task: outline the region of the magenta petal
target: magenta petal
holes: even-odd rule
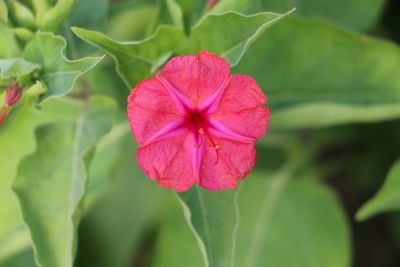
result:
[[[218,151],[218,160],[217,157],[216,150],[210,149],[208,147],[204,146],[202,153],[202,158],[199,170],[199,185],[209,190],[216,190],[234,188],[237,186],[237,180],[243,179],[250,171],[255,164],[256,152],[252,142],[239,142],[232,140],[216,137],[215,140],[221,146],[221,150]]]
[[[265,133],[268,125],[268,120],[270,115],[269,108],[261,105],[266,101],[266,97],[252,78],[245,75],[231,75],[229,82],[218,102],[215,102],[210,108],[210,121],[214,127],[223,132],[233,132],[241,136],[236,136],[240,140],[252,140],[254,141]]]
[[[172,86],[189,100],[190,108],[197,109],[210,98],[211,98],[224,88],[226,82],[229,76],[230,66],[224,59],[216,55],[202,51],[201,50],[196,57],[192,55],[176,57],[170,60],[162,70],[161,77],[167,80]]]
[[[164,187],[173,188],[179,192],[188,190],[195,182],[196,172],[195,174],[193,161],[191,156],[193,145],[193,139],[190,131],[181,129],[178,133],[156,141],[150,144],[139,147],[137,155],[139,166],[147,175],[151,180],[158,180],[158,184]]]
[[[127,107],[128,117],[133,134],[140,144],[151,141],[164,133],[179,126],[183,120],[183,115],[179,107],[174,101],[170,94],[163,86],[155,76],[142,82],[134,88],[128,98],[128,105]]]

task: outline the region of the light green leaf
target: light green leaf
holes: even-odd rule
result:
[[[156,220],[159,212],[160,201],[167,190],[156,186],[138,167],[135,158],[135,153],[138,146],[135,142],[127,122],[117,126],[106,136],[100,142],[91,167],[89,183],[89,193],[99,192],[105,188],[104,184],[108,184],[107,191],[98,198],[88,213],[83,219],[80,228],[78,254],[77,262],[79,266],[114,267],[123,267],[130,266],[141,242],[159,221]]]
[[[233,266],[234,262],[236,241],[236,233],[239,221],[239,214],[237,201],[237,197],[239,193],[239,189],[231,190],[222,190],[217,192],[204,189],[196,185],[186,192],[179,193],[179,199],[183,207],[185,217],[193,232],[198,242],[206,266],[214,267],[217,266]]]
[[[20,48],[19,44],[18,44],[13,32],[2,23],[0,23],[0,58],[5,58],[16,57],[20,56]]]
[[[22,105],[11,111],[9,115],[0,128],[0,145],[2,153],[0,153],[1,170],[0,177],[0,218],[2,218],[0,225],[0,262],[30,244],[30,239],[29,234],[22,220],[19,205],[17,199],[11,188],[11,183],[16,175],[18,165],[21,159],[35,151],[36,143],[33,132],[41,124],[57,121],[62,122],[73,122],[79,113],[80,108],[80,104],[69,100],[61,99],[57,99],[49,101],[42,105],[40,111],[33,108],[32,105]]]
[[[58,0],[54,6],[44,13],[43,19],[39,22],[39,27],[45,31],[48,31],[56,33],[67,18],[75,4],[76,0]]]
[[[291,11],[282,15],[278,14],[265,12],[250,16],[246,16],[233,12],[229,12],[218,15],[209,15],[205,17],[194,26],[189,37],[184,34],[181,30],[168,26],[160,26],[156,34],[149,38],[142,41],[124,42],[117,42],[98,32],[85,30],[78,28],[73,28],[74,33],[84,40],[102,49],[113,57],[117,63],[117,69],[119,74],[130,88],[145,78],[149,76],[151,72],[163,65],[168,58],[172,55],[196,54],[200,50],[204,50],[218,54],[224,57],[233,65],[237,64],[243,54],[250,45],[265,29],[292,12]],[[230,24],[230,28],[225,26]]]
[[[283,14],[279,14],[267,12],[246,16],[233,12],[228,12],[218,15],[209,15],[204,17],[191,29],[190,43],[187,47],[183,48],[181,54],[191,53],[195,53],[200,50],[208,51],[219,55],[223,57],[233,66],[235,66],[249,47],[266,29],[293,12],[293,10]]]
[[[8,9],[6,4],[4,0],[0,0],[0,23],[4,23],[2,24],[7,25],[8,21]]]
[[[377,193],[360,208],[357,212],[356,216],[357,220],[362,221],[367,219],[375,215],[386,212],[392,211],[396,211],[400,210],[400,160],[397,160],[391,168],[386,178],[384,183]]]
[[[50,33],[37,33],[35,37],[25,48],[23,55],[25,59],[34,63],[41,65],[41,71],[38,78],[46,85],[47,92],[41,96],[40,100],[42,102],[49,98],[66,95],[70,91],[75,82],[78,77],[95,66],[102,58],[96,57],[87,57],[82,59],[70,61],[63,54],[66,44],[65,40],[62,37],[56,36]]]
[[[268,174],[264,172],[253,171],[244,182],[238,199],[240,215],[240,221],[236,237],[235,261],[229,264],[225,262],[213,266],[255,267],[262,266],[285,267],[318,267],[322,266],[333,267],[349,267],[351,263],[351,248],[349,228],[343,211],[337,198],[329,189],[313,180],[289,180],[284,171],[272,179],[268,179]],[[181,218],[172,213],[173,223],[163,224],[157,245],[153,267],[165,266],[184,267],[190,262],[190,266],[202,267],[201,252],[195,245],[195,240]],[[207,216],[213,220],[223,222],[226,218],[215,213],[215,217]],[[290,173],[290,178],[296,178]]]
[[[45,0],[30,0],[31,3],[35,12],[35,17],[37,24],[41,24],[43,20],[45,14],[47,10],[49,10],[51,7],[51,1]]]
[[[22,209],[24,220],[29,227],[34,245],[36,259],[41,267],[72,267],[76,248],[76,232],[83,208],[82,201],[86,191],[87,175],[87,168],[94,151],[93,149],[97,141],[110,130],[113,117],[116,106],[115,102],[106,97],[91,97],[84,106],[80,115],[75,123],[69,123],[57,122],[40,127],[36,132],[36,136],[38,144],[36,152],[23,159],[19,166],[17,176],[13,184],[13,188],[17,195]]]
[[[343,123],[374,121],[399,117],[400,111],[400,48],[392,43],[352,33],[324,22],[316,20],[293,18],[288,18],[261,36],[233,72],[246,74],[255,78],[270,100],[266,103],[271,107],[272,114],[270,124],[271,128],[320,127]]]
[[[36,27],[35,19],[34,15],[30,9],[26,6],[18,1],[8,1],[9,5],[10,15],[14,19],[17,26],[29,28],[31,29],[35,29]]]
[[[35,70],[39,68],[40,66],[34,63],[27,61],[22,58],[9,58],[7,59],[0,59],[0,79],[17,78],[31,73]]]

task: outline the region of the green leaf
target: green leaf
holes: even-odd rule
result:
[[[55,5],[44,13],[43,20],[39,21],[41,29],[45,30],[43,31],[48,31],[56,33],[67,18],[75,4],[76,0],[58,0]]]
[[[151,72],[155,70],[165,63],[172,54],[182,55],[187,54],[195,54],[200,50],[204,50],[218,54],[224,57],[233,65],[237,64],[243,54],[250,45],[265,29],[292,12],[291,11],[282,15],[266,12],[250,16],[246,16],[233,12],[229,12],[218,15],[210,15],[203,18],[198,24],[194,26],[189,37],[185,36],[181,30],[168,26],[161,26],[156,34],[150,38],[142,41],[134,42],[117,42],[98,32],[85,30],[78,28],[73,28],[74,33],[84,40],[102,49],[113,57],[117,63],[117,71],[129,87],[132,87],[142,80],[149,76]],[[225,26],[230,24],[230,28]]]
[[[234,251],[235,259],[234,263],[222,262],[216,265],[209,266],[239,266],[253,267],[258,266],[289,267],[318,267],[322,266],[333,267],[349,267],[351,262],[351,248],[349,228],[344,213],[336,196],[326,187],[312,180],[289,179],[295,176],[284,171],[272,179],[268,179],[268,174],[264,172],[253,171],[244,182],[238,198],[240,221],[236,236],[236,247]],[[181,217],[172,212],[170,222],[163,224],[157,244],[153,267],[165,266],[184,267],[190,262],[190,266],[200,267],[204,265],[201,260],[201,251],[195,245],[195,239]],[[223,214],[206,217],[223,223],[227,218]]]
[[[78,254],[78,266],[115,267],[125,267],[133,258],[135,251],[138,251],[140,243],[147,235],[148,231],[152,230],[156,222],[156,217],[160,211],[159,206],[167,189],[158,187],[140,170],[135,162],[135,152],[138,146],[131,134],[129,126],[125,123],[123,127],[119,126],[106,138],[105,143],[100,143],[98,148],[102,150],[95,156],[91,170],[89,187],[93,190],[98,190],[102,183],[108,182],[107,190],[96,202],[83,220],[80,229],[80,240]],[[105,173],[101,173],[101,165],[109,165]],[[122,137],[115,138],[115,134],[119,136],[122,132]]]
[[[368,122],[399,117],[400,113],[400,48],[392,43],[352,33],[324,22],[314,20],[295,18],[288,18],[261,36],[233,71],[254,77],[269,98],[267,103],[271,108],[271,118],[270,127],[275,128],[319,127],[352,122]]]
[[[23,159],[18,168],[18,174],[13,183],[13,188],[19,199],[24,219],[30,230],[34,246],[36,259],[41,267],[51,267],[72,266],[76,249],[76,233],[82,210],[83,198],[85,194],[87,181],[87,169],[94,151],[93,149],[97,141],[110,130],[116,104],[108,98],[102,97],[91,97],[84,106],[79,117],[75,123],[69,123],[57,122],[40,127],[36,132],[37,150],[32,154]]]
[[[14,19],[17,26],[24,27],[32,29],[35,29],[36,27],[35,19],[34,15],[30,9],[26,6],[18,1],[8,1],[9,5],[10,15],[10,17]]]
[[[4,23],[2,24],[7,25],[8,21],[8,9],[6,4],[4,0],[0,0],[0,23]]]
[[[159,24],[176,26],[175,27],[183,30],[183,16],[181,8],[175,1],[176,0],[161,0],[160,7],[160,8],[157,20],[155,24],[156,24],[157,27]]]
[[[157,222],[156,217],[162,197],[167,190],[157,186],[138,168],[135,157],[136,150],[138,146],[134,141],[128,125],[124,122],[115,127],[108,135],[103,138],[96,149],[97,151],[90,168],[89,193],[98,193],[107,187],[107,191],[98,198],[88,213],[83,219],[79,231],[78,266],[115,267],[124,267],[130,265],[141,241],[147,237],[148,231],[152,230]],[[142,255],[137,256],[142,260]]]
[[[325,266],[330,267],[345,267],[351,265],[351,249],[349,228],[343,211],[336,196],[325,187],[313,181],[297,180],[285,181],[283,172],[280,176],[276,176],[274,180],[254,179],[245,184],[239,199],[241,221],[238,232],[237,253],[236,266],[253,267],[257,266],[292,267],[302,266],[313,267]]]
[[[239,189],[232,190],[210,191],[196,186],[185,192],[179,194],[179,198],[183,207],[185,217],[192,230],[195,235],[201,250],[205,262],[205,266],[232,266],[234,262],[236,240],[235,239],[237,229],[239,221],[239,214],[237,200]]]
[[[27,61],[22,58],[9,58],[7,59],[0,59],[0,79],[18,78],[25,75],[29,74],[40,67],[40,66],[34,63]]]
[[[20,56],[20,49],[19,45],[16,40],[14,33],[9,29],[4,24],[0,23],[0,58],[5,58],[16,57]]]
[[[34,63],[41,65],[41,71],[39,78],[44,84],[47,90],[46,93],[41,96],[40,101],[42,102],[49,98],[66,95],[70,91],[78,77],[95,66],[102,58],[96,57],[87,57],[82,59],[70,61],[63,54],[66,44],[65,40],[62,37],[56,36],[50,33],[37,33],[35,37],[25,48],[23,55],[25,59]]]
[[[0,217],[2,221],[0,225],[0,262],[23,248],[29,246],[30,242],[29,234],[20,214],[20,209],[17,198],[11,189],[11,183],[16,175],[18,165],[21,159],[34,152],[36,144],[33,132],[40,125],[56,121],[63,122],[73,122],[79,113],[80,107],[78,103],[63,99],[57,99],[44,103],[39,111],[33,108],[32,105],[22,105],[11,111],[11,112],[0,128],[0,145],[2,153],[0,153],[1,170],[0,179],[0,203],[1,201]]]
[[[94,52],[94,48],[81,40],[70,31],[70,27],[73,26],[87,28],[93,30],[104,30],[107,17],[109,4],[109,0],[78,0],[74,6],[62,30],[62,35],[66,38],[68,45],[68,54],[74,58],[78,58],[84,55],[88,55]],[[94,9],[97,12],[93,12]]]
[[[386,178],[384,183],[377,193],[360,208],[357,212],[356,216],[357,220],[362,221],[367,219],[378,214],[391,211],[396,211],[400,210],[400,159],[394,163],[389,172]]]
[[[298,14],[302,16],[321,18],[328,19],[334,22],[353,29],[363,31],[370,29],[378,20],[382,11],[385,6],[385,0],[327,0],[323,1],[307,0],[297,0],[295,5],[298,10]],[[263,9],[278,12],[282,10],[286,10],[294,5],[292,0],[263,0],[262,3]]]

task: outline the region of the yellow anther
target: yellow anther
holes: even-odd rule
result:
[[[205,132],[203,128],[200,128],[198,132],[200,133],[198,134],[205,135]]]
[[[223,147],[221,145],[217,144],[215,144],[214,148],[215,150],[219,150]]]

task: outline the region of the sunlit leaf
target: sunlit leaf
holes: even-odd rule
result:
[[[0,261],[1,261],[22,249],[30,245],[30,237],[21,217],[21,213],[17,199],[11,188],[11,183],[16,175],[18,165],[21,159],[35,151],[36,143],[33,132],[40,125],[56,121],[63,122],[70,122],[74,121],[78,114],[81,107],[79,103],[58,99],[47,102],[43,104],[40,111],[36,110],[30,105],[22,105],[11,112],[0,128],[0,145],[1,149],[0,158],[1,165],[0,180],[0,218],[2,218],[0,225]]]
[[[90,31],[78,28],[73,28],[73,31],[82,39],[102,49],[109,54],[116,60],[118,73],[124,80],[129,87],[133,87],[137,83],[150,75],[151,72],[162,66],[171,55],[196,54],[200,50],[205,50],[223,56],[233,65],[237,64],[243,54],[252,42],[267,28],[290,13],[278,14],[265,12],[250,16],[246,16],[232,12],[228,12],[220,15],[210,15],[205,17],[194,26],[188,38],[180,29],[169,26],[161,26],[155,35],[142,41],[128,42],[117,42],[98,32]],[[230,24],[230,28],[225,26]]]
[[[52,97],[62,96],[66,94],[70,91],[76,80],[79,76],[94,67],[102,58],[96,57],[89,57],[71,61],[65,58],[62,51],[65,49],[66,43],[62,37],[56,36],[50,33],[37,33],[35,37],[25,48],[23,56],[28,61],[41,65],[41,70],[39,75],[39,79],[42,80],[47,90],[46,93],[41,96],[41,102]]]
[[[29,74],[40,67],[39,65],[25,60],[22,58],[9,58],[7,59],[0,59],[0,79],[16,78]]]
[[[114,101],[104,97],[91,97],[84,106],[79,117],[75,123],[57,122],[40,127],[36,132],[37,150],[32,154],[23,159],[19,166],[17,176],[13,184],[13,188],[17,195],[21,206],[24,219],[28,226],[32,236],[37,261],[41,267],[51,267],[72,266],[76,249],[76,236],[77,226],[82,213],[82,201],[85,194],[87,181],[87,168],[94,151],[93,149],[97,141],[110,130],[114,112],[116,106]]]

